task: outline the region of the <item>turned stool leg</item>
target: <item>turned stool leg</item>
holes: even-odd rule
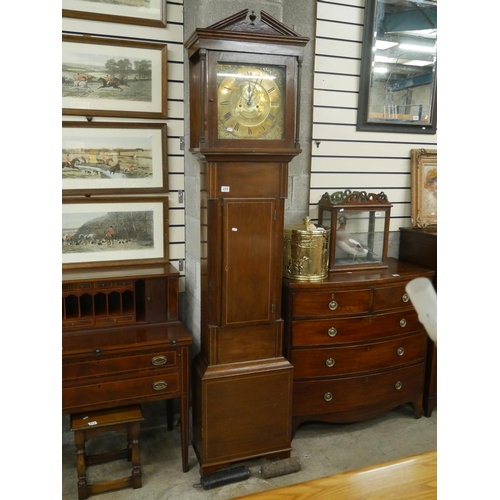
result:
[[[85,431],[75,431],[75,445],[77,449],[77,454],[76,465],[78,480],[77,484],[78,490],[78,496],[79,500],[86,500],[89,496],[89,492],[86,477],[85,447]]]
[[[131,453],[132,461],[132,485],[134,489],[142,487],[142,477],[140,467],[140,451],[139,447],[140,427],[140,422],[135,422],[130,424],[130,437],[131,447],[132,455]]]

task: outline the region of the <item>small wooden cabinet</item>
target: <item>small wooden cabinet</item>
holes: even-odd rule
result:
[[[432,278],[434,272],[389,258],[388,268],[380,270],[329,273],[328,278],[315,282],[295,281],[283,278],[284,353],[294,367],[292,418],[292,427],[294,432],[298,425],[306,421],[352,422],[374,417],[404,403],[412,403],[415,417],[421,417],[426,361],[427,336],[405,291],[405,285],[414,278],[423,276]]]
[[[171,407],[172,398],[180,398],[180,403],[183,471],[188,471],[189,396],[190,346],[193,338],[178,319],[178,273],[170,264],[140,267],[121,267],[98,270],[63,271],[62,292],[62,414],[77,413],[165,399]],[[168,423],[172,427],[171,417]]]
[[[434,287],[437,291],[437,227],[431,227],[429,228],[400,228],[400,242],[399,259],[436,271],[432,280]],[[423,407],[425,416],[430,417],[434,409],[437,405],[437,349],[433,342],[429,338],[428,345],[428,350],[426,376]]]

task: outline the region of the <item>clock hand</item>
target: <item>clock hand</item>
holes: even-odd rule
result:
[[[247,105],[250,106],[250,103],[251,105],[254,89],[254,88],[250,83],[248,86],[248,98]]]

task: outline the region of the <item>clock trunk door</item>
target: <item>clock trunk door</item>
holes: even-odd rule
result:
[[[276,199],[226,199],[223,203],[223,226],[222,309],[222,326],[273,321],[276,310],[276,286],[274,277],[276,272],[277,253],[281,256],[281,252],[277,252],[275,236]]]

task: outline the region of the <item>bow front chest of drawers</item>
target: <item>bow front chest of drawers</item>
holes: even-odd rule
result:
[[[169,264],[144,267],[118,267],[114,269],[63,271],[62,294],[62,414],[77,413],[160,400],[167,400],[168,427],[173,428],[173,398],[179,398],[182,448],[182,465],[184,472],[188,470],[189,423],[189,382],[190,360],[189,353],[192,337],[178,318],[178,272]]]
[[[415,418],[421,417],[422,409],[426,358],[427,336],[405,291],[405,285],[415,277],[432,277],[435,272],[388,258],[388,268],[380,270],[329,273],[328,277],[320,281],[299,281],[283,278],[283,316],[285,324],[284,354],[294,367],[292,417],[293,432],[304,421],[352,422],[374,417],[405,403],[412,403]]]

